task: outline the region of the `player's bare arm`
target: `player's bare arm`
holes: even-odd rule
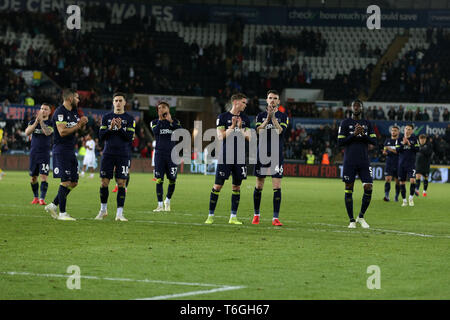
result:
[[[41,117],[40,121],[40,125],[43,133],[47,136],[51,135],[53,133],[53,129],[45,124],[44,120]]]
[[[65,123],[61,123],[57,124],[57,129],[61,137],[64,137],[74,133],[79,130],[83,128],[88,121],[87,117],[83,116],[80,120],[74,127],[68,128]]]
[[[25,133],[27,136],[31,135],[36,128],[39,122],[39,118],[38,120],[39,114],[38,112],[38,116],[37,115],[35,122],[34,120],[33,124],[27,126],[26,131],[25,129]]]
[[[276,131],[278,135],[282,133],[283,130],[277,119],[274,115],[274,112],[272,115],[272,124],[275,126],[276,130]]]
[[[232,123],[230,127],[225,131],[224,129],[217,129],[218,131],[219,140],[221,140],[225,139],[231,134],[235,131],[235,127],[237,126],[237,118],[239,118],[235,116],[233,117],[232,118]],[[220,136],[219,134],[220,131]],[[222,138],[219,137],[221,136]]]

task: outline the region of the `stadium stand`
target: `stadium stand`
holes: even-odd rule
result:
[[[214,96],[223,109],[231,94],[242,91],[250,97],[248,114],[256,115],[259,110],[258,97],[263,97],[269,88],[319,88],[324,90],[324,99],[348,102],[358,96],[373,101],[424,102],[444,103],[450,100],[450,38],[443,29],[407,28],[386,27],[375,31],[360,27],[311,27],[247,24],[238,19],[225,23],[212,23],[188,15],[177,21],[131,17],[116,25],[109,20],[110,13],[106,7],[99,6],[84,17],[83,28],[80,32],[70,32],[63,27],[64,19],[56,12],[45,13],[0,12],[0,72],[9,76],[0,78],[0,99],[5,117],[9,102],[23,104],[28,94],[38,103],[46,100],[57,105],[59,97],[29,86],[12,70],[17,69],[41,70],[58,88],[71,87],[92,93],[80,103],[83,108],[108,108],[111,94],[119,89],[129,93],[151,93],[196,96]],[[337,124],[345,115],[344,109],[333,112],[310,105],[291,104],[287,110],[290,117],[320,118],[337,119],[333,125],[326,125],[311,136],[304,129],[290,128],[291,132],[286,138],[286,158],[303,159],[310,148],[319,160],[326,150],[332,161],[338,161],[342,155],[336,144]],[[448,121],[448,111],[442,114],[428,113],[419,109],[415,114],[397,109],[385,114],[380,108],[371,108],[365,111],[368,119],[383,119],[421,121]],[[7,120],[4,149],[27,149],[28,142],[23,137],[24,125],[30,114],[22,124]],[[450,132],[448,128],[444,136],[433,138],[436,163],[449,163]],[[136,155],[149,144],[141,129],[139,130],[138,142],[134,147]],[[378,148],[373,148],[372,160],[383,161]],[[92,119],[92,133],[95,137],[97,123]],[[379,144],[385,138],[379,136]]]

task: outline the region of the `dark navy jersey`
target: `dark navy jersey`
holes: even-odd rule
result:
[[[280,159],[284,158],[283,157],[284,135],[288,126],[289,120],[286,114],[282,112],[278,111],[275,113],[275,117],[282,128],[282,132],[278,135],[277,133],[278,139],[279,151]],[[271,149],[271,133],[269,130],[275,129],[271,119],[263,130],[267,130],[267,147],[268,155],[270,155]],[[267,118],[267,112],[265,111],[258,114],[256,118],[256,123],[255,125],[257,129]],[[261,130],[258,134],[258,139],[260,138]],[[258,144],[258,151],[259,149],[259,142]]]
[[[222,129],[226,131],[232,124],[232,119],[235,115],[230,112],[226,112],[219,115],[216,122],[217,129]],[[239,117],[242,119],[242,130],[250,130],[250,120],[246,114],[240,113]],[[219,157],[219,162],[226,163],[226,140],[228,139],[223,139],[222,145]],[[234,144],[234,156],[233,163],[227,163],[230,164],[238,164],[238,145],[237,137],[234,137],[233,146]],[[242,150],[239,150],[239,154],[245,153],[246,149]],[[239,129],[236,124],[235,131],[238,131]]]
[[[162,120],[156,119],[152,121],[150,125],[152,129],[156,142],[155,150],[160,154],[171,155],[172,150],[176,143],[176,141],[171,141],[172,133],[177,129],[181,128],[180,121],[174,118],[171,124],[168,120]]]
[[[397,151],[396,146],[398,142],[398,137],[397,139],[393,139],[390,137],[391,138],[387,138],[384,143],[384,148],[387,152],[386,159],[386,163],[397,165],[399,156]],[[390,148],[394,148],[396,151],[396,153],[392,152]]]
[[[342,121],[339,127],[338,138],[338,142],[339,146],[344,147],[344,164],[368,165],[370,163],[368,153],[368,144],[376,145],[376,135],[370,122],[364,119],[356,120],[348,118]],[[358,123],[364,128],[363,133],[357,136],[354,135],[355,125]]]
[[[77,125],[79,118],[76,110],[72,109],[71,111],[67,109],[62,105],[55,110],[52,119],[54,130],[54,140],[53,151],[58,153],[68,151],[73,152],[75,146],[76,140],[75,133],[62,137],[61,137],[57,128],[57,124],[64,124],[67,128],[71,128]]]
[[[100,141],[104,141],[104,145],[103,154],[108,155],[114,155],[118,156],[131,157],[131,150],[130,146],[134,136],[135,130],[135,121],[133,117],[125,111],[123,114],[116,114],[113,112],[109,112],[102,117],[101,125],[99,132],[99,137]],[[114,127],[110,129],[111,122],[113,118],[121,118],[121,128]]]
[[[32,134],[31,141],[31,145],[30,152],[34,154],[41,153],[49,154],[50,150],[52,141],[52,135],[46,136],[42,130],[40,123],[38,121],[38,123],[35,129]],[[44,120],[44,124],[48,126],[48,127],[53,133],[52,120],[48,119],[49,120]],[[29,125],[33,125],[36,119],[32,119],[29,123]]]
[[[424,145],[420,145],[419,149],[416,155],[416,167],[426,167],[430,166],[431,162],[431,158],[433,151],[432,147],[430,143],[426,142]]]
[[[403,137],[400,137],[396,146],[397,149],[399,154],[399,165],[402,166],[415,166],[416,154],[419,149],[420,144],[416,136],[415,135],[411,135],[408,139],[410,143],[410,145],[406,144],[404,145],[402,141],[403,141]]]

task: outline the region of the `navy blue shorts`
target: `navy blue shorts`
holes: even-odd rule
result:
[[[247,168],[246,164],[218,164],[216,172],[215,180],[215,184],[223,185],[225,180],[229,179],[230,173],[232,176],[232,185],[241,185],[242,181],[247,178]]]
[[[78,161],[75,155],[75,153],[71,152],[65,153],[53,153],[53,174],[54,178],[60,178],[62,183],[63,182],[69,181],[73,182],[77,182],[79,178],[78,171]]]
[[[356,180],[356,175],[358,175],[362,182],[363,183],[373,183],[372,172],[372,168],[367,164],[362,165],[352,164],[345,164],[344,162],[343,171],[343,176],[342,180],[346,183],[352,183]]]
[[[385,169],[385,176],[391,176],[395,178],[399,177],[398,176],[398,164],[392,164],[388,162],[386,162]]]
[[[101,159],[100,172],[100,177],[103,178],[111,179],[115,176],[116,179],[122,179],[126,180],[128,178],[131,161],[129,156],[104,154]]]
[[[155,154],[155,158],[154,177],[157,179],[164,179],[165,174],[169,180],[175,181],[177,177],[177,165],[171,160],[171,156],[169,155],[161,155]]]
[[[407,179],[416,178],[416,174],[415,165],[403,166],[405,165],[399,165],[398,172],[398,177],[400,181],[406,181]]]
[[[30,154],[29,163],[29,175],[31,176],[46,175],[48,176],[50,167],[50,157],[49,153],[45,154],[32,154],[34,153]]]
[[[274,172],[270,172],[270,164],[266,164],[264,165],[262,164],[258,161],[254,168],[254,175],[259,178],[265,178],[266,176],[270,176],[273,178],[280,178],[280,180],[283,176],[283,162],[274,166]]]

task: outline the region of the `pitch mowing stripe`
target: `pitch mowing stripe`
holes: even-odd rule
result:
[[[424,234],[405,231],[392,230],[375,228],[363,229],[365,231],[347,230],[331,230],[309,229],[301,228],[301,230],[315,232],[326,232],[343,233],[356,234],[354,233],[363,234],[378,234],[391,233],[397,235],[403,235],[420,237],[431,238],[443,238],[450,239],[450,235],[440,235]],[[201,222],[197,223],[166,221],[144,220],[131,220],[131,222],[144,223],[149,223],[171,225],[186,225],[206,227],[219,227],[242,228],[251,228],[255,229],[257,228],[287,230],[300,230],[299,228],[267,226],[266,227],[249,225],[240,225],[238,226],[226,224],[217,224],[207,225]],[[18,214],[0,214],[0,216],[8,216],[30,218],[50,218],[46,215],[38,216],[34,216]],[[347,227],[341,225],[321,223],[304,223],[310,225],[334,227],[347,229]],[[96,220],[93,218],[75,218],[78,220]],[[228,219],[228,216],[215,215],[215,217]],[[285,220],[285,221],[291,223],[300,224],[302,222]],[[192,214],[179,214],[182,215],[194,216]],[[159,213],[150,212],[154,215]],[[139,211],[142,213],[145,211]],[[74,223],[72,220],[70,223]]]
[[[227,286],[223,287],[214,289],[198,291],[195,291],[177,294],[158,296],[147,298],[135,299],[138,300],[163,300],[167,299],[183,297],[195,295],[209,294],[212,293],[225,291],[236,290],[246,288],[243,286]]]
[[[245,288],[240,286],[233,286],[216,284],[200,283],[180,282],[166,281],[162,280],[140,279],[121,278],[103,277],[91,276],[81,275],[78,277],[85,279],[98,280],[117,281],[132,282],[151,283],[166,284],[170,285],[193,286],[215,287],[226,288]],[[59,274],[44,274],[25,272],[5,271],[7,272],[0,272],[0,274],[13,275],[29,276],[40,277],[49,277],[68,278],[73,275]]]

